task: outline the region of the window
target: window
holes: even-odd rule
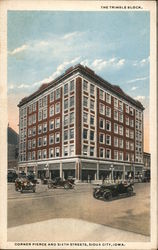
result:
[[[130,131],[130,138],[133,139],[134,137],[134,133],[131,129]]]
[[[43,138],[43,146],[46,146],[47,144],[47,137],[45,135]]]
[[[55,156],[58,157],[60,156],[60,148],[55,148]]]
[[[29,116],[28,124],[31,125],[32,125],[32,116]]]
[[[74,80],[71,80],[70,83],[70,92],[74,91]]]
[[[84,91],[88,91],[88,83],[85,79],[83,82],[83,89]]]
[[[118,160],[118,151],[114,150],[114,159],[117,160]]]
[[[68,115],[64,115],[64,126],[68,125]]]
[[[55,142],[58,143],[60,142],[60,133],[56,133],[55,136]]]
[[[41,150],[39,150],[37,154],[38,159],[41,159]]]
[[[122,124],[123,122],[123,113],[119,113],[119,120]]]
[[[55,149],[51,148],[49,150],[49,158],[53,158],[54,156],[54,150]]]
[[[70,124],[74,123],[74,112],[73,112],[71,113],[70,114]]]
[[[70,156],[74,156],[74,145],[70,145]]]
[[[64,156],[68,156],[68,146],[64,146]]]
[[[43,109],[43,119],[46,119],[47,117],[47,109]]]
[[[104,129],[105,120],[103,118],[99,118],[99,128]]]
[[[54,134],[50,134],[49,137],[49,142],[50,146],[52,144],[54,144]]]
[[[119,147],[122,148],[123,148],[123,139],[119,138]]]
[[[104,104],[100,103],[99,106],[99,113],[101,114],[105,114],[105,108]]]
[[[36,103],[33,103],[33,111],[36,111]]]
[[[43,133],[47,132],[47,123],[44,123],[43,126]]]
[[[114,133],[118,134],[118,124],[114,123]]]
[[[125,106],[126,113],[129,113],[129,107],[130,106],[126,105]]]
[[[38,147],[41,147],[42,145],[42,137],[39,137],[38,140]]]
[[[94,147],[90,147],[90,156],[94,156]]]
[[[107,159],[111,159],[111,150],[110,149],[106,149],[106,157]]]
[[[54,120],[50,120],[49,125],[49,129],[50,131],[54,129]]]
[[[126,161],[130,161],[130,154],[128,153],[126,153]]]
[[[123,126],[120,125],[119,128],[119,134],[122,135],[123,135]]]
[[[32,129],[30,129],[32,128],[28,129],[28,137],[31,137],[32,133]]]
[[[130,119],[130,126],[133,127],[134,127],[134,120],[132,119]]]
[[[23,111],[23,115],[26,116],[27,108],[26,110],[26,106]]]
[[[130,145],[130,150],[132,150],[133,152],[134,148],[134,143],[131,142]]]
[[[111,108],[107,106],[106,109],[106,115],[107,117],[111,117]]]
[[[42,110],[38,112],[38,121],[41,121],[42,119]]]
[[[114,110],[114,120],[118,120],[118,111]]]
[[[32,130],[32,136],[35,136],[36,134],[36,127],[34,126]]]
[[[64,133],[64,141],[67,141],[68,139],[68,130],[65,130]]]
[[[60,103],[56,103],[55,107],[55,111],[56,115],[58,113],[60,113]]]
[[[129,150],[129,141],[126,141],[126,149]]]
[[[28,149],[31,149],[31,140],[28,140]]]
[[[47,158],[47,152],[44,148],[43,153],[43,159]]]
[[[110,135],[106,135],[106,145],[111,145],[111,136]]]
[[[64,101],[64,110],[68,109],[68,99],[67,99],[65,100]]]
[[[119,159],[118,160],[122,161],[123,159],[123,152],[119,152]]]
[[[90,125],[94,125],[94,116],[92,115],[90,115]]]
[[[94,131],[91,130],[90,133],[90,140],[94,141]]]
[[[84,123],[88,123],[88,113],[85,113],[84,111],[83,116],[83,121]]]
[[[24,120],[24,127],[26,127],[26,117]]]
[[[107,93],[106,94],[106,102],[110,104],[111,104],[111,95]]]
[[[101,133],[99,135],[99,141],[100,143],[104,143],[104,135],[105,134]]]
[[[102,100],[104,100],[104,94],[103,90],[100,89],[99,92],[99,98]]]
[[[33,104],[29,105],[29,114],[32,113],[32,105]]]
[[[68,94],[68,83],[64,85],[64,95]]]
[[[88,139],[88,130],[87,129],[83,129],[83,139]]]
[[[94,85],[92,84],[90,84],[90,94],[93,95],[94,95]]]
[[[105,149],[101,148],[99,150],[99,155],[102,159],[104,156],[104,150]]]
[[[38,134],[41,134],[42,132],[42,125],[40,125],[42,124],[38,125]]]
[[[129,129],[126,128],[126,137],[129,137]]]
[[[60,89],[59,87],[56,91],[56,99],[59,99],[60,97]]]
[[[119,110],[122,111],[123,111],[123,102],[121,101],[119,101]]]
[[[55,128],[60,128],[60,118],[56,118],[55,121]]]
[[[51,107],[50,105],[49,112],[50,117],[54,115],[54,105],[52,105]]]
[[[42,99],[39,99],[38,104],[39,109],[42,108]]]
[[[90,100],[90,109],[93,110],[94,110],[94,101],[92,100]]]
[[[74,139],[74,129],[72,129],[74,128],[70,129],[70,139]]]
[[[117,147],[118,147],[118,138],[116,137],[114,137],[114,146]]]
[[[50,102],[54,101],[54,91],[50,93]]]
[[[71,97],[70,98],[70,108],[74,106],[74,96],[73,96]]]
[[[127,117],[125,119],[127,127],[129,124],[129,117]]]
[[[36,114],[33,114],[32,116],[32,120],[34,121],[32,121],[34,125],[36,122]]]
[[[43,107],[46,107],[47,105],[47,96],[43,97]]]
[[[130,107],[130,115],[133,115],[134,113],[134,111],[132,107]]]
[[[111,131],[111,122],[107,120],[106,123],[106,131]]]
[[[114,107],[118,108],[118,99],[114,98]]]
[[[83,97],[83,105],[84,107],[88,107],[88,98],[84,96]]]
[[[87,145],[83,145],[83,155],[88,155],[88,146]]]

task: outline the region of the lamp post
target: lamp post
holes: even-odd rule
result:
[[[112,164],[110,168],[109,168],[111,172],[111,183],[113,179],[113,172],[114,168]]]
[[[46,169],[46,178],[49,178],[49,167],[48,163],[47,163],[44,168],[45,171]]]

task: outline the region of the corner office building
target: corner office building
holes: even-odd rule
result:
[[[143,107],[141,103],[133,99],[122,91],[118,86],[112,85],[97,75],[89,68],[79,64],[66,70],[64,74],[48,84],[43,84],[38,90],[28,97],[21,100],[19,104],[19,133],[20,137],[19,170],[30,171],[34,171],[39,178],[49,173],[49,177],[59,176],[65,178],[72,176],[79,180],[86,180],[90,178],[94,180],[105,178],[125,179],[129,175],[134,176],[142,171],[143,167]]]

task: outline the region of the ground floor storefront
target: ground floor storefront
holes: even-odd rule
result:
[[[96,180],[125,180],[130,178],[135,180],[135,177],[143,172],[143,164],[132,163],[132,164],[125,162],[114,162],[95,160],[81,159],[76,158],[74,159],[65,159],[57,161],[58,160],[51,161],[31,162],[23,164],[19,164],[18,169],[19,171],[23,171],[26,173],[30,172],[34,172],[38,178],[42,179],[46,178],[50,178],[59,177],[66,179],[70,177],[76,178],[78,180],[86,182],[90,182]]]

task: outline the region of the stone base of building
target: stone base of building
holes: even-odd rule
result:
[[[130,178],[134,179],[136,175],[142,174],[143,170],[143,164],[124,162],[109,161],[93,160],[88,159],[84,158],[73,158],[69,159],[56,160],[52,161],[48,160],[38,162],[38,161],[22,163],[19,164],[18,169],[19,171],[23,171],[27,173],[30,172],[34,172],[37,178],[48,178],[61,177],[65,179],[71,176],[77,180],[81,181],[88,182],[96,180],[124,180]]]

